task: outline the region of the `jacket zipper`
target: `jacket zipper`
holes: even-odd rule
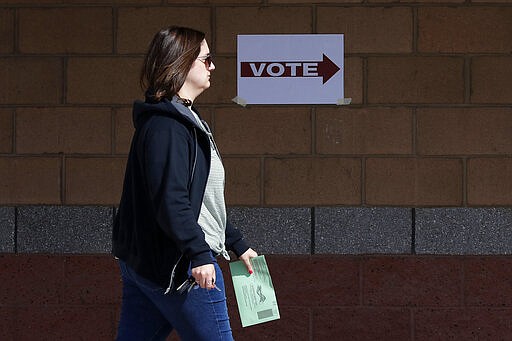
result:
[[[178,260],[174,266],[173,267],[170,280],[169,285],[165,292],[164,291],[164,295],[169,293],[173,284],[174,279],[175,275],[176,268],[179,263],[181,260],[183,256],[183,254],[181,254]]]
[[[212,133],[206,121],[202,120],[201,121],[201,122],[205,128],[210,141],[213,146],[214,149],[218,156],[222,163],[222,158],[219,151]]]
[[[197,147],[198,149],[197,132],[195,126],[193,129],[194,133],[194,144],[195,142],[194,148],[194,152],[195,152],[193,165],[189,181],[189,188],[190,190],[191,186],[193,179],[195,171],[197,160]]]
[[[194,132],[194,140],[195,144],[194,149],[195,152],[193,165],[189,181],[189,187],[190,189],[195,171],[197,160],[197,149],[198,145],[197,140],[197,132],[195,126],[193,130]],[[168,294],[171,290],[173,283],[177,266],[181,260],[183,256],[183,254],[181,254],[178,260],[174,266],[173,267],[171,274],[171,279],[170,277],[169,285],[164,294]]]

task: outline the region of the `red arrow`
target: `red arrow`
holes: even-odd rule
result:
[[[333,62],[324,54],[323,55],[323,61],[319,63],[318,67],[318,71],[319,75],[322,75],[323,79],[323,84],[324,84],[341,69]]]
[[[322,77],[324,84],[341,69],[324,54],[321,62],[317,61],[311,62],[299,62],[295,61],[291,62],[285,62],[281,61],[277,62],[241,62],[241,77]]]

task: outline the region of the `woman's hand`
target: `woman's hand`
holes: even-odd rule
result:
[[[215,288],[215,284],[216,276],[215,269],[213,264],[204,264],[206,265],[199,266],[191,269],[191,273],[195,280],[198,285],[202,288],[211,289]]]
[[[258,256],[258,255],[255,251],[250,248],[239,257],[238,258],[242,261],[243,261],[250,275],[251,274],[253,273],[252,263],[251,265],[250,259]]]

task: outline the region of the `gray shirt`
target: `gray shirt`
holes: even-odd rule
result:
[[[218,254],[222,254],[225,259],[229,260],[230,258],[225,246],[225,235],[227,215],[224,195],[225,181],[225,172],[219,153],[212,135],[207,126],[203,124],[196,113],[190,109],[202,130],[208,134],[210,142],[211,152],[211,161],[210,172],[208,177],[198,222],[202,229],[205,235],[205,240],[213,251]]]

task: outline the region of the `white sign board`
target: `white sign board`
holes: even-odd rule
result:
[[[237,96],[234,100],[241,104],[342,104],[344,100],[344,34],[309,34],[307,35],[238,35],[237,48]]]

